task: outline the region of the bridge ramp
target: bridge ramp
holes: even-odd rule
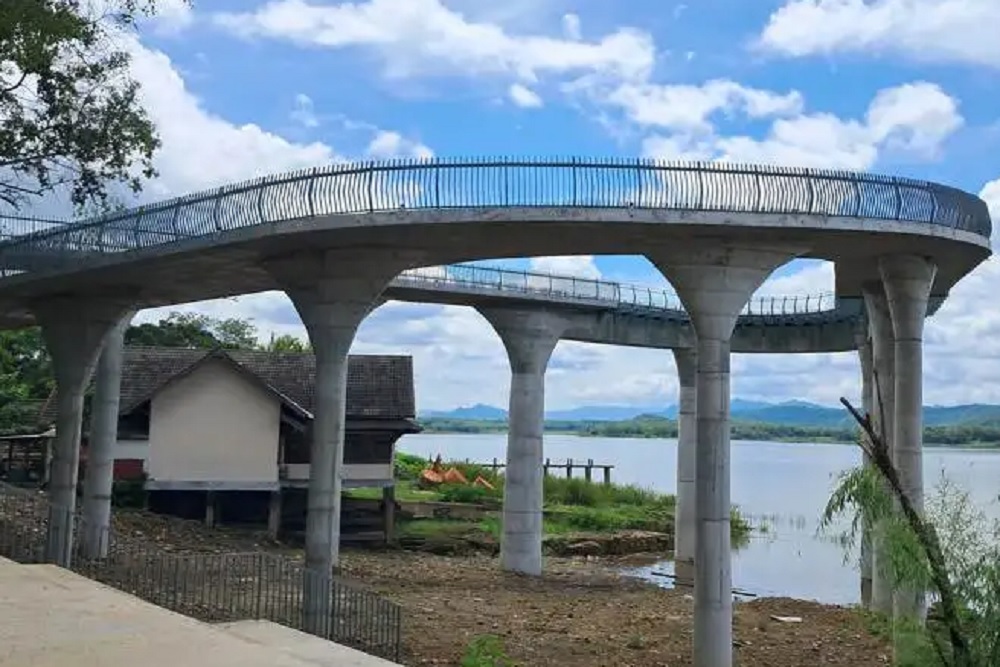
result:
[[[193,665],[208,667],[315,667],[319,665],[345,667],[384,667],[394,664],[327,641],[268,624],[232,624],[228,627],[210,625],[145,602],[140,599],[52,565],[21,565],[0,559],[0,603],[4,612],[0,629],[0,667],[112,667],[120,665],[142,665],[146,667]]]

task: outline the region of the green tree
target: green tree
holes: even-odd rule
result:
[[[309,343],[297,337],[287,334],[279,336],[275,336],[272,334],[271,338],[266,347],[267,350],[273,352],[305,352],[311,350]]]
[[[257,330],[251,321],[237,318],[217,319],[201,314],[174,311],[156,323],[146,323],[129,327],[125,336],[126,345],[202,348],[253,349],[258,348]]]
[[[109,186],[116,183],[138,193],[144,180],[156,176],[151,159],[160,143],[154,126],[139,101],[139,84],[129,76],[130,56],[115,43],[121,31],[132,27],[137,16],[155,12],[156,0],[109,0],[101,4],[82,0],[3,0],[0,4],[0,200],[16,208],[63,185],[79,210],[92,205],[102,209],[110,205]],[[96,14],[95,5],[108,9]]]

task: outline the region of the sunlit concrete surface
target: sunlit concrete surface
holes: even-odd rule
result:
[[[330,642],[309,634],[268,621],[249,620],[222,624],[216,626],[252,644],[279,650],[311,665],[346,667],[390,667],[397,664],[336,643]]]
[[[0,665],[7,667],[109,667],[128,664],[149,667],[188,665],[204,667],[311,667],[322,665],[342,667],[381,667],[394,664],[323,640],[265,623],[235,624],[225,628],[210,625],[166,610],[53,565],[22,565],[0,560],[0,603],[3,609],[3,621],[0,625]]]

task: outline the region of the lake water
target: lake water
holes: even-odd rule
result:
[[[755,525],[767,524],[766,534],[756,534],[749,545],[733,554],[733,587],[759,595],[784,596],[842,604],[858,602],[859,586],[855,557],[845,563],[843,548],[829,536],[817,534],[819,518],[839,473],[860,463],[860,449],[849,445],[733,441],[732,446],[732,500]],[[617,483],[633,484],[668,493],[676,492],[676,440],[585,438],[568,435],[545,435],[545,456],[555,461],[594,459],[595,463],[615,465],[611,480]],[[991,516],[1000,516],[1000,452],[929,448],[925,450],[925,491],[929,497],[944,473],[968,493]],[[399,449],[412,454],[482,462],[505,458],[506,434],[421,434],[403,436]],[[653,571],[672,571],[672,563],[660,563],[635,571],[641,575]]]

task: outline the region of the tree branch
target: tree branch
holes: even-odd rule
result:
[[[846,398],[841,397],[841,401],[868,436],[869,444],[867,452],[889,485],[928,559],[932,580],[940,595],[943,620],[948,630],[949,641],[952,650],[953,664],[957,667],[973,667],[972,657],[961,622],[958,607],[939,540],[933,527],[920,516],[902,485],[898,472],[892,462],[885,442],[875,431],[868,416],[862,417]]]

